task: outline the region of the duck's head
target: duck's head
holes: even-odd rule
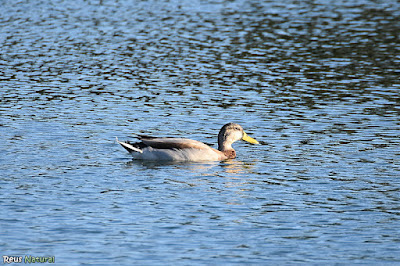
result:
[[[223,151],[229,150],[233,150],[232,146],[231,146],[235,141],[242,140],[246,141],[253,144],[258,144],[260,143],[256,140],[248,136],[240,125],[233,123],[228,123],[223,126],[220,131],[218,135],[218,150]]]

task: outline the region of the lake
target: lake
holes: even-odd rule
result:
[[[56,265],[291,265],[342,265],[347,264],[400,265],[400,3],[394,0],[316,1],[253,1],[237,0],[171,1],[85,0],[64,1],[6,0],[0,3],[0,204],[0,256],[54,257]],[[218,130],[229,121],[237,123],[262,144],[234,143],[238,158],[221,162],[165,163],[135,161],[114,139],[135,141],[135,134],[191,138],[216,145]]]

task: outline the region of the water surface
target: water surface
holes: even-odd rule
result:
[[[119,265],[268,264],[400,264],[399,178],[400,170],[400,81],[400,4],[396,1],[168,1],[32,1],[22,1],[2,1],[0,11],[0,149],[0,255],[55,256],[56,263],[62,265]],[[187,137],[215,144],[218,131],[226,122],[237,122],[263,145],[255,146],[242,142],[234,144],[239,157],[225,162],[164,164],[136,162],[113,139],[131,139],[135,133]]]

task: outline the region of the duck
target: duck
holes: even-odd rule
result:
[[[199,161],[222,161],[236,158],[236,152],[231,145],[236,141],[243,140],[253,144],[259,144],[259,142],[246,134],[242,127],[238,124],[234,123],[227,123],[220,129],[218,136],[218,149],[215,149],[208,145],[202,142],[185,138],[161,137],[155,137],[144,135],[136,135],[140,142],[132,143],[128,141],[120,141],[116,138],[117,143],[127,150],[132,155],[134,159],[149,161],[190,161],[194,162]]]

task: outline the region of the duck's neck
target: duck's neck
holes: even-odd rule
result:
[[[232,142],[227,140],[225,136],[220,132],[218,136],[218,150],[220,151],[233,150],[232,145],[231,147]]]
[[[224,153],[225,155],[228,159],[232,159],[236,157],[236,153],[234,149],[233,149],[231,145],[232,145],[232,141],[230,141],[224,138],[223,136],[219,135],[218,140],[218,150]]]
[[[223,151],[229,150],[233,150],[233,149],[230,143],[221,141],[219,141],[218,144],[218,150]]]
[[[232,159],[236,157],[236,153],[234,149],[232,147],[232,142],[231,140],[227,140],[225,137],[220,134],[219,133],[218,140],[218,150],[222,152],[227,158],[228,159]]]

